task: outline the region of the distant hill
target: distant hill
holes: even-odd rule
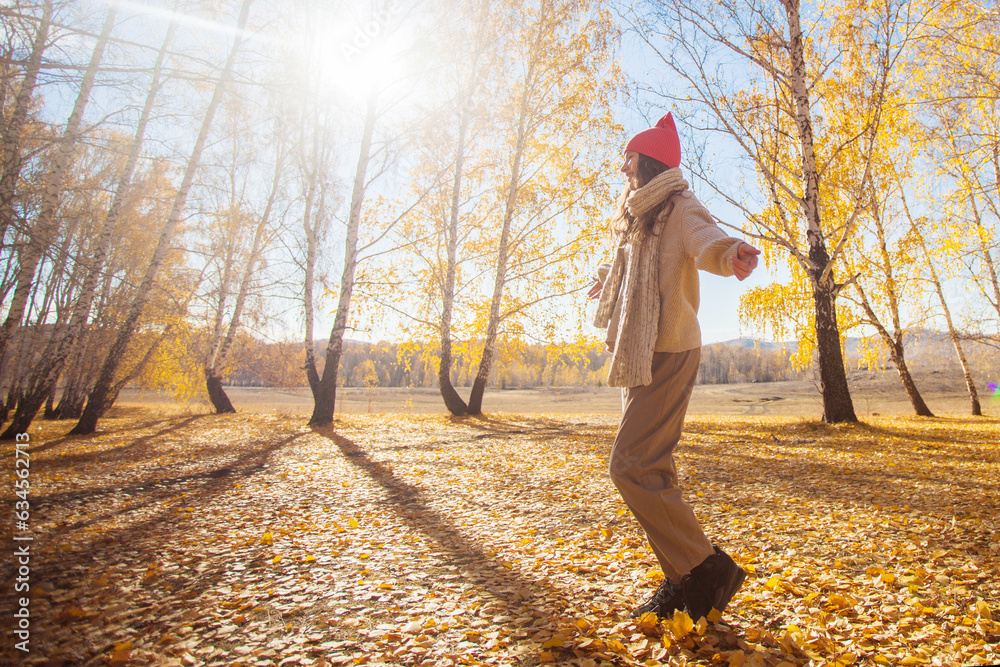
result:
[[[743,337],[720,342],[719,344],[734,347],[739,347],[747,349],[752,349],[757,348],[769,350],[776,350],[786,349],[791,352],[797,349],[797,342],[783,342],[761,341],[755,339]]]

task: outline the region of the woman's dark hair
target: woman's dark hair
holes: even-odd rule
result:
[[[621,208],[614,230],[624,238],[631,238],[641,232],[645,234],[652,234],[655,222],[665,207],[669,205],[672,211],[673,201],[668,201],[660,204],[639,219],[634,218],[628,211],[623,198]],[[648,156],[639,154],[637,165],[638,186],[641,188],[663,172],[669,169],[666,164]]]

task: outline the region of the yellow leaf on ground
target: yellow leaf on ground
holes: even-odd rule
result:
[[[984,600],[980,600],[976,602],[977,611],[981,619],[989,620],[993,620],[991,611],[988,604]]]
[[[828,599],[828,606],[839,609],[845,609],[853,607],[856,603],[848,597],[838,594],[833,594]]]
[[[737,650],[730,654],[728,661],[729,667],[741,667],[745,664],[746,660],[746,656],[745,652],[741,650]]]
[[[659,622],[657,615],[653,612],[646,612],[640,616],[636,623],[641,631],[646,634],[650,634],[654,632]]]
[[[115,663],[125,663],[129,661],[131,656],[130,655],[133,645],[131,641],[120,643],[114,645],[110,659],[110,662]]]
[[[275,555],[272,561],[273,564],[276,564],[280,562],[282,558],[281,555]]]
[[[558,634],[556,634],[549,639],[543,643],[542,648],[546,649],[558,647],[562,647],[564,644],[564,640],[562,636]]]
[[[621,641],[614,639],[610,639],[605,642],[605,647],[609,650],[620,653],[624,653],[626,649],[624,645]]]
[[[677,610],[671,620],[665,622],[665,625],[676,639],[680,639],[684,637],[692,631],[694,627],[694,622],[687,613]]]

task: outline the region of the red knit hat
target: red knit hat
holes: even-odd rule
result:
[[[657,123],[655,127],[640,132],[633,136],[628,143],[624,152],[634,151],[657,160],[665,164],[670,168],[678,167],[680,163],[681,151],[679,139],[672,115],[669,111]]]

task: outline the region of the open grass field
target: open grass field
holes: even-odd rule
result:
[[[692,415],[760,415],[821,417],[822,403],[817,385],[807,381],[696,386],[689,410]],[[488,413],[562,413],[621,414],[620,390],[616,388],[588,388],[556,387],[551,388],[486,391],[484,410]],[[443,402],[436,388],[378,388],[371,390],[341,387],[338,391],[338,414],[394,413],[413,414],[446,414]],[[851,377],[852,396],[858,417],[913,414],[913,410],[894,372],[856,373]],[[308,388],[286,389],[231,387],[226,390],[238,410],[294,416],[311,414],[313,404]],[[971,404],[963,386],[956,386],[954,378],[929,373],[918,378],[926,402],[936,414],[968,415]],[[180,404],[172,397],[126,389],[118,402],[119,407],[141,406],[202,412],[211,410],[206,398]],[[1000,398],[984,392],[981,399],[985,415],[1000,415]],[[460,388],[460,393],[466,397],[469,390]]]
[[[384,394],[323,429],[309,429],[297,408],[234,400],[244,412],[219,417],[197,409],[125,401],[92,437],[66,437],[69,423],[39,422],[30,432],[30,653],[17,652],[7,629],[0,663],[52,665],[539,665],[970,665],[1000,663],[1000,418],[951,416],[929,419],[893,414],[865,418],[864,425],[834,426],[774,412],[793,399],[768,400],[774,386],[700,389],[678,456],[683,486],[707,532],[749,571],[749,578],[721,619],[632,622],[627,612],[657,584],[656,562],[606,474],[607,457],[617,420],[617,392],[555,392],[530,399],[535,411],[459,419],[420,412],[412,394],[386,415]],[[0,615],[10,620],[17,605],[12,568],[3,573]],[[13,473],[14,445],[6,442],[0,451]],[[7,513],[2,538],[11,545],[15,523]],[[504,392],[494,398],[531,396],[526,392]],[[718,414],[697,413],[714,403]],[[4,508],[14,500],[6,485]]]

